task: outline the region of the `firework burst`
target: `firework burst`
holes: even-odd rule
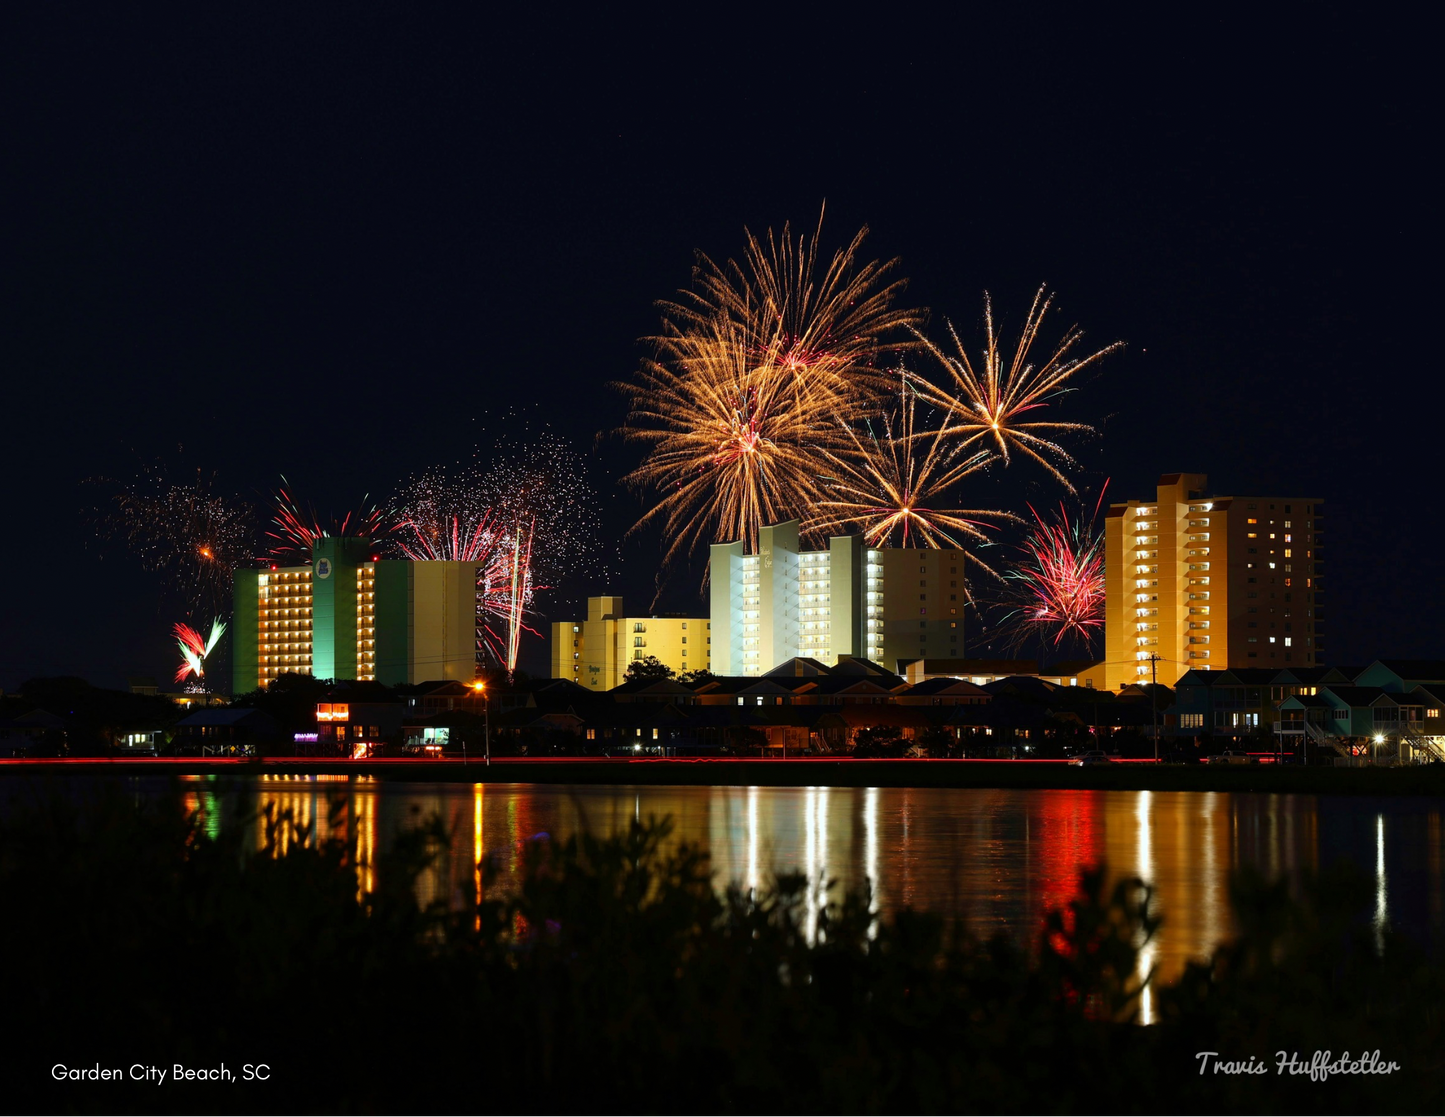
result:
[[[635,525],[662,524],[671,542],[664,561],[718,539],[743,539],[753,548],[762,524],[808,508],[819,496],[820,451],[846,448],[837,424],[863,416],[886,381],[875,362],[889,335],[921,321],[918,312],[895,307],[905,282],[892,276],[896,262],[859,262],[865,229],[826,261],[818,251],[818,236],[794,238],[786,224],[780,234],[759,238],[747,232],[744,258],[719,265],[699,254],[695,285],[676,301],[662,303],[663,330],[636,383],[618,385],[631,402],[623,438],[648,445],[643,463],[622,480],[633,488],[657,490],[661,497]]]
[[[698,351],[683,365],[647,362],[639,384],[628,387],[633,396],[626,437],[652,445],[641,467],[623,479],[626,484],[657,487],[663,497],[638,521],[639,528],[655,520],[664,524],[671,543],[664,561],[718,539],[744,539],[755,548],[761,524],[790,518],[815,502],[819,494],[820,447],[844,448],[838,428],[826,422],[832,393],[815,383],[803,387],[790,371],[778,363],[753,364],[732,325],[720,320],[712,323],[717,342],[710,352]]]
[[[980,366],[975,366],[951,324],[949,330],[957,356],[950,355],[917,333],[918,338],[951,375],[951,390],[932,387],[928,398],[945,412],[944,434],[961,438],[963,446],[982,444],[997,453],[1007,465],[1015,452],[1035,460],[1072,492],[1075,488],[1060,467],[1076,467],[1078,462],[1055,440],[1062,435],[1094,433],[1087,424],[1046,419],[1040,412],[1070,389],[1066,383],[1082,370],[1123,346],[1118,341],[1084,357],[1069,356],[1083,336],[1077,326],[1069,328],[1050,356],[1041,363],[1031,363],[1030,354],[1053,299],[1042,286],[1036,294],[1012,357],[1005,364],[989,298],[985,293],[986,342]]]
[[[370,497],[363,497],[361,505],[325,526],[312,507],[302,507],[288,492],[290,484],[283,475],[282,484],[273,495],[275,514],[265,534],[269,555],[278,561],[294,563],[306,563],[310,561],[312,549],[318,540],[329,537],[365,538],[373,544],[379,544],[396,529],[396,521],[385,508],[368,503]]]
[[[395,502],[399,526],[389,548],[414,561],[461,561],[477,567],[477,647],[483,658],[515,670],[523,634],[541,635],[527,620],[534,614],[535,594],[585,562],[586,549],[596,533],[595,496],[585,479],[585,462],[558,437],[544,432],[523,443],[504,439],[496,445],[494,458],[486,468],[434,469],[404,485]]]
[[[960,549],[975,563],[997,578],[997,572],[976,556],[973,546],[990,543],[986,532],[998,522],[1017,519],[1004,511],[949,508],[948,490],[997,459],[986,450],[970,449],[960,442],[944,438],[941,430],[920,430],[916,421],[917,391],[908,373],[901,374],[897,408],[882,415],[877,424],[841,425],[846,441],[845,451],[823,450],[834,475],[824,482],[825,496],[816,504],[810,527],[820,536],[859,529],[870,546],[949,547]]]
[[[227,626],[217,618],[212,624],[209,637],[203,639],[197,630],[184,623],[178,623],[173,626],[173,634],[177,641],[182,661],[173,680],[178,683],[184,682],[188,677],[194,677],[196,685],[203,685],[204,663],[219,642]]]
[[[194,478],[177,482],[168,478],[160,465],[145,466],[136,480],[124,484],[99,477],[90,483],[116,490],[91,515],[100,537],[123,541],[139,559],[143,569],[164,575],[167,586],[194,612],[203,608],[218,609],[229,601],[234,571],[252,558],[255,514],[251,505],[216,492],[215,477],[196,470]]]
[[[1030,506],[1035,521],[1022,547],[1023,559],[1004,576],[1010,591],[1007,603],[1009,609],[1000,628],[1006,634],[1012,632],[1019,643],[1035,632],[1051,636],[1055,648],[1068,641],[1088,647],[1104,623],[1105,587],[1103,537],[1095,535],[1082,516],[1072,521],[1061,504],[1057,519],[1046,520]]]

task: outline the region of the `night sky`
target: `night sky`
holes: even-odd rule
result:
[[[384,493],[425,466],[464,459],[511,426],[548,424],[589,456],[606,529],[595,550],[616,575],[568,584],[542,599],[543,620],[567,618],[588,592],[622,591],[635,611],[652,601],[660,551],[656,534],[621,538],[643,505],[615,483],[639,452],[610,437],[626,409],[609,382],[631,376],[659,319],[653,304],[688,283],[695,248],[721,259],[741,252],[744,227],[812,226],[826,198],[825,247],[868,224],[871,255],[900,258],[911,301],[977,337],[984,289],[1014,328],[1040,282],[1059,292],[1054,331],[1077,321],[1091,342],[1127,341],[1066,403],[1067,417],[1097,424],[1103,436],[1079,446],[1084,491],[1147,499],[1160,472],[1206,471],[1216,493],[1317,496],[1327,503],[1328,662],[1443,655],[1439,527],[1433,516],[1441,393],[1434,308],[1434,120],[1423,29],[1343,20],[1312,6],[1277,24],[1206,8],[1195,22],[1058,22],[1040,12],[937,20],[887,7],[807,19],[729,7],[627,23],[621,9],[436,23],[405,5],[300,5],[270,11],[202,5],[161,14],[32,4],[3,31],[3,472],[7,508],[0,615],[0,688],[36,675],[73,674],[118,687],[129,674],[169,675],[176,607],[122,547],[98,543],[82,515],[90,475],[130,476],[148,458],[217,471],[220,485],[259,500],[282,472],[323,512]],[[1066,496],[1040,469],[1018,464],[964,503],[1017,508]],[[697,566],[664,578],[658,609],[699,609]],[[523,665],[545,671],[544,645],[534,641]]]

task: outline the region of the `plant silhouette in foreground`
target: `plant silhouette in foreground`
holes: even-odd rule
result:
[[[634,823],[619,835],[527,843],[514,882],[481,865],[480,894],[459,905],[416,898],[449,846],[439,823],[425,820],[398,835],[385,856],[368,865],[345,836],[323,841],[287,813],[209,832],[197,815],[118,793],[10,804],[0,817],[0,941],[10,962],[0,973],[0,996],[27,1026],[11,1055],[25,1068],[17,1097],[51,1108],[252,1110],[278,1103],[332,1111],[406,1108],[769,1111],[1155,1110],[1168,1105],[1278,1109],[1439,1108],[1441,967],[1363,922],[1348,872],[1320,878],[1295,898],[1282,886],[1241,875],[1235,886],[1240,935],[1156,994],[1161,1024],[1139,1027],[1139,950],[1158,926],[1146,886],[1089,869],[1073,902],[1044,916],[1036,943],[981,937],[926,912],[879,919],[865,893],[821,904],[803,876],[783,874],[755,894],[734,886],[718,891],[700,849],[668,845],[668,822]],[[263,1061],[274,1067],[269,1093],[156,1094],[152,1086],[56,1095],[43,1070],[53,1063],[125,1065],[137,1058],[196,1066]],[[1275,1050],[1378,1048],[1406,1069],[1391,1079],[1332,1081],[1327,1092],[1290,1078],[1200,1079],[1195,1051],[1273,1060]],[[330,832],[353,832],[338,802]]]

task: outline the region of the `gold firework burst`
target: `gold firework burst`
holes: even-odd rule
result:
[[[652,444],[643,463],[623,480],[629,484],[654,486],[662,495],[636,526],[662,521],[671,541],[664,560],[717,539],[744,539],[755,549],[762,524],[797,516],[818,498],[818,448],[838,441],[837,430],[820,422],[829,395],[816,383],[802,384],[783,366],[774,362],[752,365],[733,325],[714,319],[712,344],[702,345],[702,327],[693,330],[693,358],[684,364],[646,361],[638,383],[626,386],[633,399],[625,437]]]
[[[961,438],[964,447],[983,442],[1008,464],[1014,451],[1037,461],[1072,492],[1075,488],[1058,466],[1078,466],[1076,460],[1054,439],[1069,432],[1093,433],[1093,428],[1082,423],[1044,419],[1038,412],[1069,389],[1065,384],[1072,376],[1123,346],[1119,341],[1081,358],[1068,355],[1083,336],[1077,325],[1069,328],[1048,359],[1040,364],[1030,363],[1030,353],[1053,298],[1041,286],[1034,298],[1012,358],[1004,364],[989,298],[985,293],[986,344],[981,368],[976,369],[950,322],[948,329],[958,356],[949,355],[918,333],[918,338],[952,376],[952,390],[932,386],[926,390],[929,400],[945,411],[944,435]]]
[[[795,239],[788,226],[761,239],[747,232],[743,259],[719,265],[700,253],[693,289],[662,305],[663,329],[636,382],[620,385],[631,401],[623,437],[650,445],[644,461],[623,480],[634,487],[655,489],[661,497],[634,527],[662,522],[671,540],[665,560],[718,539],[741,539],[754,548],[763,523],[804,516],[817,499],[823,451],[844,445],[836,419],[849,420],[865,413],[887,377],[875,367],[879,352],[893,334],[922,320],[919,312],[895,307],[905,281],[891,276],[897,261],[860,263],[864,229],[826,261],[818,252],[818,235]]]
[[[944,437],[944,430],[920,430],[916,421],[917,391],[911,378],[903,374],[896,408],[880,416],[877,430],[873,424],[840,424],[845,446],[823,451],[833,475],[824,481],[824,493],[809,524],[816,534],[827,535],[855,529],[861,531],[870,546],[897,544],[906,547],[957,548],[990,574],[997,573],[974,553],[974,545],[991,543],[986,532],[999,522],[1018,519],[1004,511],[951,507],[947,494],[959,482],[998,459],[986,449],[969,449],[964,443]]]

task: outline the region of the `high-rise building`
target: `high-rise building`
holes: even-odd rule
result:
[[[630,663],[653,656],[679,674],[690,670],[712,670],[710,625],[708,617],[651,616],[645,617],[625,617],[622,596],[589,597],[586,621],[561,621],[552,624],[552,677],[569,679],[592,690],[605,691],[621,684]]]
[[[1161,476],[1154,500],[1112,504],[1107,513],[1105,535],[1106,599],[1105,684],[1110,690],[1129,683],[1148,682],[1156,670],[1158,682],[1171,686],[1189,669],[1310,667],[1320,662],[1322,643],[1321,547],[1323,503],[1315,497],[1249,497],[1208,495],[1206,475],[1178,473]]]
[[[911,659],[959,657],[964,653],[965,554],[959,550],[868,547],[860,536],[831,537],[825,550],[805,551],[799,547],[799,521],[794,520],[760,529],[758,554],[748,555],[741,541],[711,546],[711,601],[714,673],[721,675],[758,675],[791,658],[803,655],[833,666],[841,656],[863,657],[894,671]]]
[[[371,555],[368,540],[326,537],[316,543],[310,565],[236,571],[234,584],[233,649],[233,693],[245,693],[272,682],[282,673],[312,674],[320,678],[374,680],[390,685],[436,679],[473,680],[477,667],[476,566],[470,563],[381,560]]]

